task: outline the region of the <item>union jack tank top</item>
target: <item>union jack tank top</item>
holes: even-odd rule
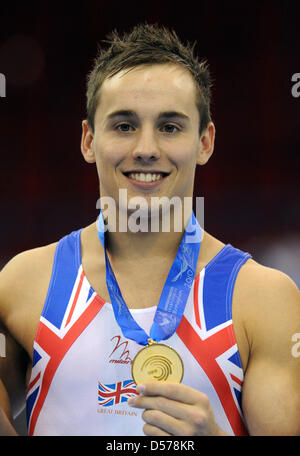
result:
[[[127,404],[128,398],[137,394],[136,387],[131,374],[131,364],[136,354],[142,347],[133,341],[125,338],[116,322],[111,304],[100,297],[90,285],[82,267],[80,238],[82,229],[71,233],[60,240],[57,245],[48,292],[35,336],[31,375],[26,394],[28,435],[101,435],[106,436],[143,435],[142,410],[133,408]],[[209,397],[217,425],[229,435],[247,435],[241,405],[241,393],[243,382],[243,371],[233,328],[232,315],[232,298],[236,278],[241,266],[252,256],[227,244],[221,250],[194,279],[184,313],[176,332],[165,342],[179,353],[184,362],[183,383],[204,393]],[[130,309],[137,323],[149,334],[156,307],[143,309]]]

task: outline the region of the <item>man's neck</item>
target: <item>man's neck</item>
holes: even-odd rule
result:
[[[154,257],[169,258],[175,257],[179,246],[182,239],[183,233],[179,232],[165,233],[161,232],[157,233],[130,233],[110,232],[107,237],[107,249],[110,256],[115,259],[121,260],[121,261],[129,258],[134,259],[150,259]]]
[[[149,260],[159,257],[166,260],[169,258],[175,258],[176,254],[184,233],[186,223],[183,216],[180,223],[174,224],[174,216],[171,216],[167,231],[160,221],[157,226],[158,230],[154,231],[151,227],[151,219],[148,220],[147,229],[143,231],[134,232],[128,228],[124,233],[118,230],[110,230],[109,227],[106,233],[106,243],[109,256],[113,259],[123,261],[127,259],[132,259],[140,260],[141,258]],[[116,226],[119,227],[118,220]]]

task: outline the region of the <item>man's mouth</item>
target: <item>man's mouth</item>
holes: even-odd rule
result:
[[[128,172],[123,174],[127,177],[132,180],[139,182],[146,183],[151,183],[156,182],[161,180],[168,175],[168,173],[162,172],[146,172],[148,173],[142,172]]]
[[[162,173],[129,173],[128,176],[130,178],[138,181],[145,182],[153,182],[162,179],[163,175]]]

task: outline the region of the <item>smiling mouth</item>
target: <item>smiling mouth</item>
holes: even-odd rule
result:
[[[142,172],[128,172],[123,174],[131,180],[134,180],[138,182],[149,183],[156,182],[161,180],[170,174],[163,172],[146,172],[148,173]]]

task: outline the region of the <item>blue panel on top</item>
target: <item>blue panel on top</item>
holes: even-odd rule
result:
[[[32,367],[34,367],[37,362],[41,359],[41,356],[34,348],[33,352]]]
[[[90,299],[94,292],[93,288],[91,287],[90,287],[87,299],[87,301]]]
[[[229,359],[229,361],[230,361],[237,366],[241,368],[242,368],[242,366],[239,354],[238,355],[238,351],[234,353]]]
[[[39,387],[35,389],[32,394],[27,397],[26,404],[26,412],[27,426],[29,423],[30,417],[32,410],[33,407],[39,391]]]
[[[42,315],[44,317],[52,323],[55,327],[60,328],[74,285],[78,273],[78,269],[80,265],[80,259],[78,254],[80,246],[80,235],[81,229],[68,235],[61,239],[58,244],[56,250],[51,280],[49,286],[48,293]]]
[[[232,317],[231,301],[233,288],[237,273],[240,267],[249,256],[248,254],[232,247],[229,243],[218,254],[207,266],[205,272],[203,290],[203,302],[204,312],[207,330],[211,329],[230,320]]]

